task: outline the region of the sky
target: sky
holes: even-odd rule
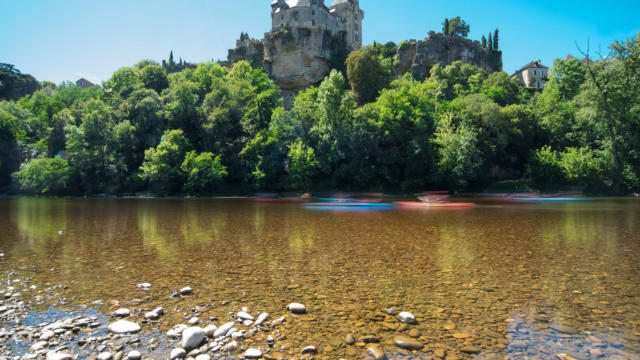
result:
[[[14,64],[21,72],[31,74],[39,81],[75,81],[82,77],[97,83],[108,79],[113,72],[122,66],[132,66],[142,59],[163,60],[172,49],[176,60],[182,58],[192,63],[226,59],[228,49],[233,47],[241,32],[248,32],[251,37],[261,39],[270,28],[270,0],[0,0],[0,62]],[[577,44],[585,50],[589,43],[592,54],[599,51],[605,56],[612,41],[628,39],[640,32],[640,0],[621,0],[608,3],[592,0],[537,0],[533,1],[497,0],[360,0],[360,6],[365,12],[363,27],[363,43],[424,39],[430,30],[441,31],[443,18],[461,16],[471,27],[469,38],[478,40],[498,27],[500,31],[500,46],[503,53],[504,70],[510,74],[530,61],[539,60],[550,67],[556,57],[581,56]],[[328,6],[334,0],[326,0]]]

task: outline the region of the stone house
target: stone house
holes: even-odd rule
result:
[[[536,89],[542,89],[546,85],[549,67],[542,65],[541,60],[537,60],[529,63],[514,73],[511,77],[517,80],[520,85],[524,87]]]
[[[96,85],[89,81],[84,78],[80,78],[82,79],[77,80],[76,83],[77,86],[84,89],[87,88],[94,86]]]

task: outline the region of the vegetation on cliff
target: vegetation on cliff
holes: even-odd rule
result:
[[[454,190],[480,190],[495,182],[516,180],[519,185],[542,189],[573,187],[594,191],[636,191],[640,190],[640,42],[638,37],[613,45],[611,56],[605,60],[580,62],[576,59],[556,59],[549,75],[549,82],[543,91],[522,90],[505,72],[491,73],[460,61],[445,67],[434,65],[428,78],[420,82],[407,75],[390,82],[376,78],[387,69],[384,46],[367,47],[347,60],[349,81],[338,71],[332,71],[323,82],[300,93],[289,111],[283,108],[279,90],[263,71],[241,61],[229,70],[211,62],[168,75],[163,67],[149,60],[117,71],[102,86],[84,89],[68,83],[45,87],[20,99],[0,102],[0,180],[6,190],[37,194],[81,194],[155,192],[159,194],[204,194],[231,191],[334,189],[355,190],[397,190],[412,191],[438,187]]]

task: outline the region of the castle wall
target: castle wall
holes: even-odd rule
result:
[[[415,42],[398,51],[398,67],[396,70],[398,76],[410,71],[415,78],[422,79],[428,77],[431,67],[437,63],[446,66],[456,61],[462,61],[476,66],[485,70],[490,73],[502,70],[502,55],[501,51],[486,48],[482,46],[480,42],[471,40],[463,37],[438,33],[431,31],[425,40]]]

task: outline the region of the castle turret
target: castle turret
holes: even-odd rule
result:
[[[359,6],[359,0],[335,0],[330,8],[331,15],[336,19],[337,25],[337,31],[344,31],[346,34],[346,39],[347,43],[352,50],[359,49],[362,45],[362,23],[364,16],[364,11],[361,10]]]

